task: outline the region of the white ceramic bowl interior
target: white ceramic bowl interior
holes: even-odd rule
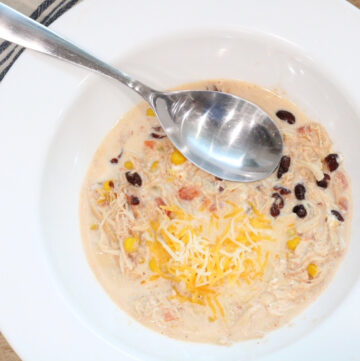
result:
[[[360,243],[353,235],[348,254],[331,285],[314,304],[288,326],[270,334],[265,339],[239,343],[229,347],[188,343],[177,341],[153,332],[130,318],[112,302],[94,277],[84,255],[79,232],[78,215],[79,193],[84,176],[94,153],[105,135],[123,114],[139,102],[138,96],[113,81],[92,75],[80,88],[72,104],[62,115],[60,124],[51,144],[43,174],[43,182],[41,202],[41,220],[43,232],[43,245],[55,282],[73,310],[91,329],[114,346],[137,358],[168,361],[171,353],[171,361],[184,360],[210,361],[215,360],[251,360],[288,345],[309,333],[336,309],[351,290],[359,276],[360,264],[357,259],[360,252]],[[166,89],[188,82],[212,78],[224,78],[237,79],[255,83],[267,88],[280,90],[314,120],[324,124],[335,143],[336,148],[344,154],[347,168],[353,180],[360,176],[360,143],[357,136],[360,132],[360,124],[356,111],[330,74],[326,74],[304,51],[281,39],[266,34],[243,31],[218,31],[175,35],[147,44],[134,53],[115,59],[114,64],[154,87],[160,89]],[[360,189],[354,188],[354,209],[360,209]],[[359,215],[354,213],[354,223],[359,224]]]

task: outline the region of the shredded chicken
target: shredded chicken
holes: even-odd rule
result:
[[[233,93],[258,104],[274,118],[283,134],[285,159],[281,171],[259,182],[239,183],[224,181],[204,172],[188,161],[173,146],[162,131],[153,112],[143,103],[126,116],[111,132],[95,156],[83,189],[84,214],[82,224],[85,242],[91,244],[90,251],[94,269],[106,278],[104,285],[123,308],[141,322],[172,337],[196,341],[226,344],[246,339],[260,337],[287,322],[314,300],[329,282],[346,250],[351,218],[351,202],[350,183],[344,169],[342,157],[335,153],[330,139],[323,126],[311,121],[292,104],[276,94],[253,85],[234,81],[216,80],[191,85],[186,88],[208,89]],[[104,266],[106,256],[114,262]],[[330,153],[333,164],[329,164],[326,158]],[[302,193],[294,192],[297,184]],[[281,116],[276,115],[281,110]]]

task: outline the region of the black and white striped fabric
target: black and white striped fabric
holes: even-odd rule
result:
[[[50,25],[54,21],[73,6],[81,0],[0,0],[5,4],[12,7],[46,26]],[[14,63],[24,50],[22,47],[0,39],[0,82],[4,77]]]

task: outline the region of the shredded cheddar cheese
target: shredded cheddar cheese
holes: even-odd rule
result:
[[[225,312],[219,299],[220,294],[219,290],[223,285],[245,282],[249,284],[255,280],[262,279],[269,259],[269,251],[263,251],[263,242],[274,241],[269,232],[272,228],[272,223],[254,207],[249,212],[228,201],[228,212],[221,216],[200,211],[196,216],[174,205],[160,207],[166,211],[171,212],[171,218],[165,215],[158,220],[151,222],[151,227],[144,236],[151,254],[149,267],[152,272],[160,277],[171,281],[175,294],[172,298],[177,298],[181,302],[190,302],[209,307],[212,313],[209,321],[214,321],[220,316],[225,318]]]

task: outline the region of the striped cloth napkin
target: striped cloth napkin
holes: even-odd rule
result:
[[[0,0],[5,4],[12,7],[46,26],[50,25],[54,21],[73,6],[81,0]],[[0,83],[14,63],[24,50],[22,47],[0,39]]]

